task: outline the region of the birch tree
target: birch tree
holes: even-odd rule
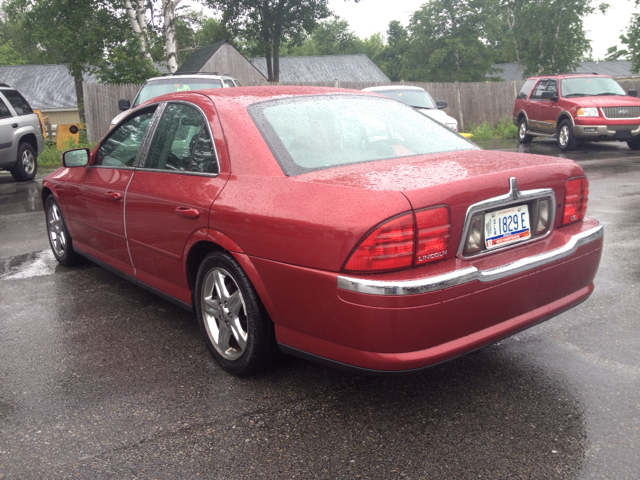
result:
[[[125,8],[128,19],[132,29],[135,35],[139,40],[141,51],[145,58],[152,61],[149,45],[148,32],[146,14],[146,9],[142,0],[132,2],[131,0],[124,0]]]

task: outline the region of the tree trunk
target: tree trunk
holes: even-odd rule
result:
[[[175,73],[178,67],[177,62],[177,50],[175,24],[175,2],[172,0],[162,0],[163,5],[164,17],[165,49],[167,61],[167,68],[170,73]]]
[[[83,69],[81,64],[77,63],[72,63],[67,65],[68,70],[73,78],[76,92],[76,97],[78,110],[80,119],[80,123],[84,126],[86,122],[85,115],[84,103],[83,88]]]
[[[267,68],[267,79],[269,82],[273,82],[273,71],[272,64],[271,47],[269,44],[265,45],[265,57]]]
[[[133,31],[140,41],[141,52],[147,59],[151,60],[151,56],[149,50],[147,35],[147,28],[145,12],[142,2],[136,2],[135,11],[130,0],[125,0],[125,7],[128,18]]]

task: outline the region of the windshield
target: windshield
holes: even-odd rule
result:
[[[387,159],[461,150],[469,150],[478,148],[439,123],[400,103],[381,98],[356,95],[328,95],[297,97],[267,101],[251,105],[248,110],[286,175],[294,175],[336,166]]]
[[[218,88],[223,88],[222,81],[215,79],[196,78],[192,79],[184,78],[176,79],[168,78],[155,81],[145,84],[134,101],[133,107],[134,107],[146,101],[164,94],[185,91]]]
[[[591,96],[626,95],[625,91],[613,78],[605,77],[579,77],[563,79],[561,83],[561,93],[564,98]]]
[[[437,108],[436,104],[430,95],[424,90],[389,89],[391,90],[377,90],[373,92],[376,93],[381,94],[399,101],[407,105],[418,108],[436,109]]]

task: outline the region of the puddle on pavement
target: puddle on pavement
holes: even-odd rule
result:
[[[35,181],[20,183],[11,181],[10,183],[5,177],[0,182],[0,215],[25,213],[29,213],[43,210],[40,193],[41,185],[40,181]]]
[[[0,280],[15,280],[50,275],[54,273],[58,263],[50,250],[20,255],[4,260],[0,260]]]

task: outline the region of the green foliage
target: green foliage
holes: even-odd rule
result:
[[[618,46],[613,46],[608,48],[605,56],[605,60],[609,61],[622,60],[626,59],[629,54],[629,52],[625,49],[618,50]]]
[[[632,63],[632,72],[637,74],[640,70],[640,14],[634,13],[625,34],[620,36],[621,42],[627,46],[628,56]]]
[[[461,81],[465,82],[482,81],[487,73],[493,72],[493,55],[486,41],[485,29],[488,19],[494,14],[495,0],[433,0],[414,13],[409,23],[409,44],[405,56],[401,74],[404,79],[439,82]]]
[[[147,79],[162,74],[154,66],[151,62],[142,55],[139,44],[139,40],[131,33],[127,43],[116,45],[107,51],[103,59],[99,60],[91,70],[98,78],[101,83],[110,84],[129,84],[144,83]]]
[[[226,39],[230,39],[231,36],[220,22],[213,18],[205,17],[200,13],[192,11],[187,11],[175,20],[177,44],[178,44],[178,64],[182,64],[191,54],[195,50],[201,47],[214,44]]]
[[[518,129],[509,117],[503,117],[495,128],[486,121],[482,125],[470,127],[470,132],[474,135],[472,140],[477,141],[497,139],[513,139],[517,138]]]
[[[583,27],[583,18],[594,11],[591,5],[592,0],[501,0],[501,17],[508,27],[509,34],[507,39],[513,42],[515,53],[525,78],[543,72],[566,72],[575,70],[580,59],[586,57],[592,49]],[[599,9],[606,12],[606,4]]]
[[[288,49],[291,55],[305,56],[316,55],[341,55],[355,53],[358,38],[354,33],[350,31],[348,22],[344,20],[334,19],[321,22],[305,40],[300,46],[293,45]]]
[[[401,74],[403,66],[405,53],[408,47],[408,32],[399,21],[390,21],[387,32],[387,46],[378,55],[375,59],[371,58],[392,81],[397,81],[401,80]]]
[[[23,65],[27,63],[26,59],[25,59],[14,49],[12,40],[8,40],[7,42],[0,44],[0,65]]]

